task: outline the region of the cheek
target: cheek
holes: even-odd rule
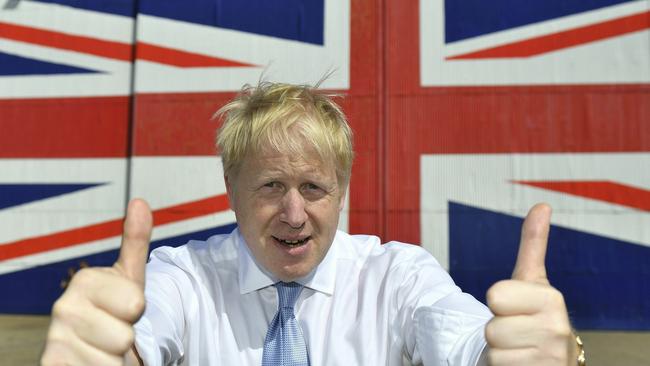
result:
[[[245,218],[248,225],[252,225],[259,229],[262,227],[270,225],[276,217],[278,212],[277,205],[269,203],[262,203],[258,202],[253,204],[252,204],[245,210],[246,212]]]
[[[316,205],[310,209],[311,215],[317,222],[319,226],[326,227],[332,227],[336,228],[338,225],[338,219],[340,211],[338,203],[328,202],[325,204]]]

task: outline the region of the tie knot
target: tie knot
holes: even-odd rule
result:
[[[301,284],[294,282],[279,282],[274,285],[278,291],[279,303],[279,308],[293,308],[298,297],[303,287]]]

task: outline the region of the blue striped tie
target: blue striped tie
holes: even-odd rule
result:
[[[283,282],[279,282],[274,285],[278,291],[279,303],[278,311],[269,326],[265,340],[262,361],[262,366],[309,366],[309,361],[306,345],[297,321],[294,314],[294,306],[303,286],[294,282],[287,283]]]

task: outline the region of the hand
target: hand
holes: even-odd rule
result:
[[[144,287],[145,268],[152,228],[152,215],[146,201],[134,199],[129,204],[123,230],[123,236],[118,261],[111,267],[84,268],[75,274],[63,295],[54,303],[52,317],[41,361],[41,365],[123,365],[125,355],[132,347],[134,340],[133,324],[139,319],[145,308]]]
[[[537,204],[529,212],[523,224],[518,256],[511,280],[498,281],[487,292],[487,304],[495,316],[486,326],[485,333],[489,347],[488,356],[489,363],[494,366],[509,365],[576,365],[577,348],[569,321],[563,295],[549,284],[544,264],[550,224],[551,208],[545,204]]]

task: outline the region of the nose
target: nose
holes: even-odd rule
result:
[[[289,189],[283,197],[282,202],[282,210],[280,217],[281,222],[288,224],[291,228],[298,229],[302,228],[307,219],[307,214],[305,210],[305,200],[298,190],[294,189]]]

